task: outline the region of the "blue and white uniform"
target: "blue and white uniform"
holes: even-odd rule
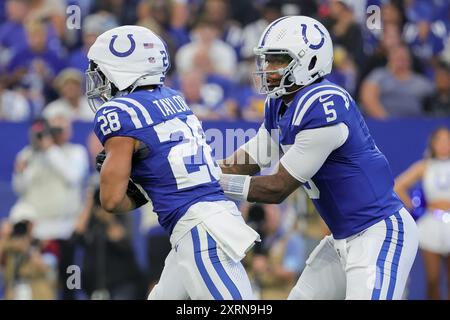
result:
[[[279,161],[292,176],[300,181],[333,235],[325,238],[307,261],[307,266],[291,293],[290,298],[317,299],[396,299],[400,298],[417,251],[417,234],[416,225],[393,190],[394,181],[387,160],[377,147],[354,100],[344,89],[327,80],[321,80],[298,91],[288,107],[281,99],[267,98],[266,103],[265,118],[257,136],[242,147],[258,164],[269,163],[268,159],[254,151],[265,148],[269,139],[273,156],[273,145],[277,146],[282,157]]]
[[[252,298],[249,280],[240,262],[248,249],[259,236],[255,231],[246,225],[234,203],[227,200],[218,182],[220,170],[212,158],[210,148],[206,143],[205,136],[200,123],[178,92],[164,86],[160,86],[152,90],[143,90],[115,98],[105,103],[97,112],[95,118],[95,132],[103,145],[110,137],[121,136],[131,137],[148,146],[149,154],[146,158],[133,162],[131,179],[143,189],[152,203],[160,223],[171,236],[172,250],[166,259],[165,266],[159,283],[150,294],[149,299],[241,299]]]

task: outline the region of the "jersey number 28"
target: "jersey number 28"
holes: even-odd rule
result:
[[[185,122],[178,118],[175,118],[159,124],[154,127],[159,139],[161,143],[173,141],[179,142],[171,148],[168,155],[168,161],[174,176],[176,180],[178,189],[182,189],[210,182],[212,181],[211,176],[218,180],[220,177],[220,170],[214,162],[212,158],[210,147],[202,134],[203,131],[200,123],[194,115],[189,115]],[[187,166],[189,165],[190,173]]]

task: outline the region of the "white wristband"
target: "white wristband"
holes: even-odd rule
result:
[[[247,175],[226,174],[222,174],[219,182],[223,189],[226,195],[230,198],[234,200],[241,201],[246,201],[248,196],[251,178],[251,176]]]

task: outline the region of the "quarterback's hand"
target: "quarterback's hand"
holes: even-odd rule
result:
[[[134,208],[138,208],[144,205],[148,202],[148,200],[145,196],[139,189],[134,182],[130,179],[128,185],[126,193],[135,203],[136,207]]]
[[[106,155],[105,150],[102,150],[101,152],[97,154],[96,158],[96,162],[95,164],[97,172],[100,172],[104,161],[105,161],[106,157]]]

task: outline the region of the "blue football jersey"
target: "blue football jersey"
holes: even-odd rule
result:
[[[327,80],[322,80],[298,91],[294,99],[283,115],[280,116],[281,99],[266,99],[264,127],[270,132],[274,130],[278,131],[279,144],[282,151],[286,152],[294,143],[296,135],[302,130],[311,129],[343,123],[348,127],[349,133],[347,140],[343,145],[332,152],[315,175],[303,185],[318,211],[330,229],[336,239],[346,238],[363,230],[397,212],[403,205],[393,190],[394,180],[387,160],[377,147],[359,110],[358,106],[349,94],[342,88]]]
[[[218,182],[220,170],[212,157],[210,148],[207,144],[203,130],[199,121],[189,108],[181,94],[165,86],[150,90],[143,90],[112,99],[104,104],[97,112],[95,118],[95,133],[103,145],[109,137],[120,136],[132,137],[140,141],[149,147],[150,153],[146,158],[133,163],[131,177],[134,182],[140,184],[153,202],[154,210],[157,214],[160,223],[170,234],[179,219],[185,214],[189,207],[198,202],[227,200]]]

